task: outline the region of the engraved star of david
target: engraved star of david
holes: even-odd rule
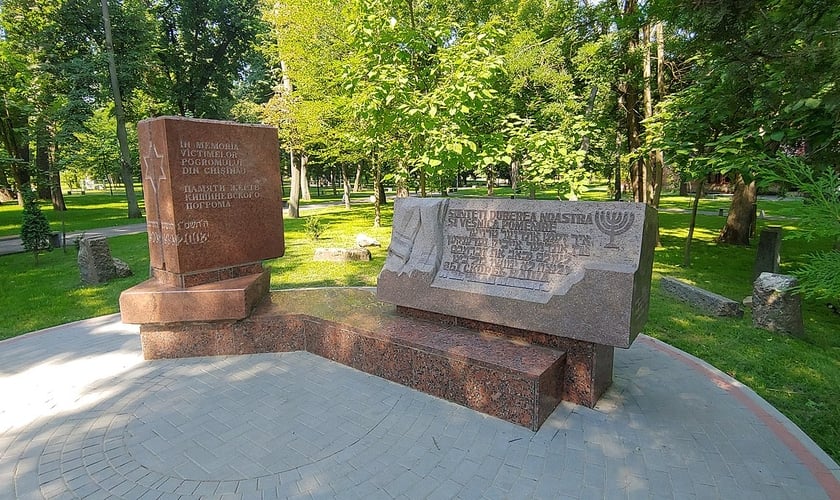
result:
[[[151,143],[150,154],[143,157],[146,168],[146,174],[144,177],[150,181],[153,190],[157,195],[159,181],[167,179],[162,165],[163,156],[157,150],[156,145],[152,144]]]

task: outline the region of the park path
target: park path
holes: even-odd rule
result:
[[[59,326],[0,342],[0,494],[0,498],[145,498],[166,499],[383,498],[634,499],[638,498],[811,500],[840,498],[840,468],[792,423],[746,387],[698,359],[643,335],[628,349],[616,349],[614,383],[594,409],[562,402],[537,433],[304,352],[145,361],[142,357],[137,326],[122,324],[116,314]]]

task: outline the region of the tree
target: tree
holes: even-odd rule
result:
[[[736,191],[726,226],[721,230],[719,241],[738,244],[749,244],[749,233],[743,229],[749,227],[753,211],[750,201],[754,198],[753,171],[766,155],[775,156],[788,150],[805,149],[804,161],[813,166],[830,161],[840,136],[837,123],[840,98],[836,83],[840,77],[838,38],[836,34],[836,20],[840,14],[840,7],[834,2],[809,1],[801,2],[695,2],[677,0],[660,2],[671,21],[682,29],[685,58],[693,62],[686,79],[696,94],[704,96],[695,108],[711,119],[710,127],[718,131],[718,139],[704,141],[710,148],[706,157],[717,159],[728,157],[735,161],[726,171],[736,183]],[[703,131],[698,127],[693,134]]]
[[[131,168],[131,162],[125,125],[125,115],[115,60],[108,5],[108,0],[101,0],[107,58],[116,118],[117,134],[120,150],[120,175],[124,185],[127,199],[128,213],[128,218],[138,218],[142,216],[133,187]]]
[[[187,116],[222,119],[229,117],[233,103],[233,91],[235,83],[245,69],[244,65],[256,36],[260,30],[258,0],[149,0],[149,4],[157,23],[157,45],[154,51],[160,71],[152,76],[151,93],[169,107],[167,111]]]
[[[24,249],[28,252],[32,252],[37,263],[39,254],[52,249],[50,238],[51,234],[50,226],[37,201],[35,194],[27,184],[20,188],[24,199],[23,217],[21,229],[21,238]]]

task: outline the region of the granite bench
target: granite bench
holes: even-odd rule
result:
[[[234,355],[269,352],[305,351],[534,430],[539,428],[564,397],[588,391],[566,386],[566,353],[561,350],[539,345],[511,336],[400,314],[393,305],[378,302],[370,290],[347,288],[274,291],[248,318],[241,320],[147,324],[141,325],[141,340],[145,359],[173,358],[214,355]]]

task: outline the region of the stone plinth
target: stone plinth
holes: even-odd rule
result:
[[[404,307],[592,343],[627,348],[640,331],[647,318],[651,274],[657,224],[656,212],[645,204],[471,199],[405,199],[396,199],[392,238],[387,259],[378,281],[377,298]]]
[[[140,326],[144,356],[148,359],[304,350],[369,373],[535,430],[541,425],[559,403],[564,394],[588,392],[588,388],[564,387],[569,381],[590,380],[585,367],[577,367],[575,376],[568,376],[565,353],[561,350],[532,344],[523,337],[512,337],[398,315],[393,305],[378,302],[370,291],[358,289],[319,289],[274,292],[248,318],[238,321],[190,322]]]
[[[791,276],[769,273],[761,273],[754,283],[752,300],[753,316],[753,325],[758,328],[762,328],[771,331],[799,336],[804,335],[804,326],[801,308],[801,297],[793,291],[798,281]]]
[[[566,358],[561,386],[561,400],[593,408],[598,400],[611,385],[614,354],[614,347],[497,325],[397,306],[398,314],[455,327],[462,327],[480,334],[499,336],[549,348],[566,353]]]
[[[123,322],[131,324],[160,324],[193,321],[233,320],[246,318],[268,292],[270,281],[270,272],[264,271],[257,274],[184,288],[162,284],[156,280],[148,280],[123,292],[120,297],[120,309]]]

